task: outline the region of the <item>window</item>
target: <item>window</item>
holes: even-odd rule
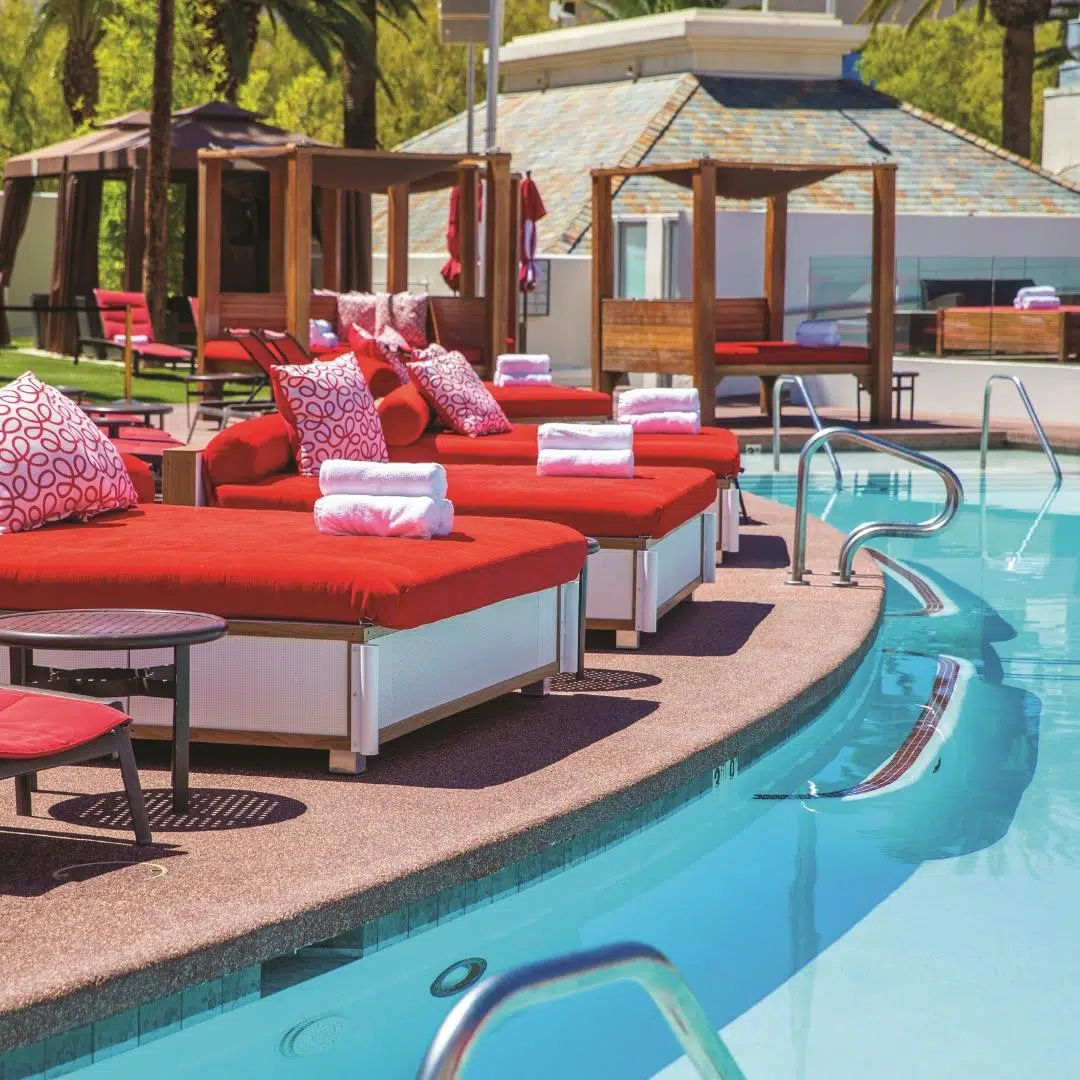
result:
[[[616,282],[615,293],[618,298],[642,298],[646,297],[647,226],[645,222],[621,221],[617,223],[615,271]]]

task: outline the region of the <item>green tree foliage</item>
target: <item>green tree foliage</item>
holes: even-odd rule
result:
[[[922,21],[909,29],[881,25],[874,30],[863,51],[859,69],[863,79],[889,94],[996,143],[1002,143],[1002,84],[1001,71],[1004,28],[989,20],[980,20],[972,9],[946,19]],[[1035,160],[1039,158],[1042,137],[1043,89],[1054,85],[1056,72],[1045,69],[1035,71],[1032,122],[1032,153]],[[1038,50],[1049,50],[1061,41],[1060,25],[1052,23],[1037,28],[1036,43]]]

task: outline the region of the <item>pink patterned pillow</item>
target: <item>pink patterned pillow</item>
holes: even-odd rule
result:
[[[116,448],[82,410],[53,387],[45,385],[29,370],[0,391],[0,532],[20,532],[70,518],[85,520],[103,512],[134,507],[139,496]]]
[[[410,381],[405,359],[412,356],[413,352],[401,334],[389,326],[385,327],[377,334],[372,334],[354,323],[353,329],[361,341],[374,341],[380,355],[390,366],[404,384]]]
[[[322,461],[332,459],[388,462],[389,456],[373,398],[351,352],[331,361],[305,365],[275,366],[272,370],[275,399],[290,431],[300,475],[317,477]]]
[[[457,433],[473,437],[508,432],[512,430],[510,422],[472,367],[460,352],[447,352],[441,348],[423,351],[409,367],[413,380],[447,426]]]
[[[389,293],[367,293],[354,292],[339,294],[337,302],[338,310],[338,332],[341,339],[347,335],[348,328],[355,324],[374,336],[382,325],[389,325],[391,321]]]
[[[405,292],[392,294],[389,298],[389,324],[402,335],[412,349],[424,349],[427,345],[427,315],[428,303],[426,295],[416,295]]]

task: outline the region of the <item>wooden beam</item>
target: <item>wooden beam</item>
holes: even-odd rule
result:
[[[509,155],[497,154],[489,157],[486,221],[488,258],[485,267],[485,295],[487,299],[487,319],[484,367],[488,376],[493,371],[496,356],[503,351],[509,322],[507,275],[510,267],[511,251],[510,237],[511,205],[511,180]]]
[[[341,214],[342,194],[339,190],[329,189],[322,189],[320,193],[321,205],[322,288],[336,290],[340,288],[341,272],[340,262],[341,248]]]
[[[462,168],[460,175],[458,213],[461,271],[459,295],[463,298],[474,298],[477,294],[477,264],[479,240],[478,204],[479,176],[477,168]]]
[[[198,370],[201,374],[205,369],[204,347],[207,340],[220,335],[220,301],[222,242],[222,161],[202,158],[199,163],[199,213],[198,282],[198,317],[196,321]]]
[[[286,233],[286,329],[301,342],[308,341],[312,282],[311,271],[312,235],[312,160],[309,152],[299,148],[288,162],[286,193],[287,228]]]
[[[507,294],[507,338],[514,345],[510,351],[516,351],[519,334],[519,307],[521,300],[519,272],[521,253],[521,198],[520,194],[521,180],[520,176],[511,176],[510,191],[508,241],[509,251],[506,280]],[[506,350],[501,346],[499,352]]]
[[[715,352],[716,321],[714,315],[716,256],[716,166],[710,162],[703,162],[693,178],[693,228],[692,289],[693,313],[692,322],[694,383],[700,394],[702,424],[715,425],[716,361]]]
[[[287,165],[283,162],[275,162],[269,169],[269,238],[268,249],[269,269],[268,275],[269,293],[285,293],[285,243],[287,226],[286,221],[285,194],[287,175]]]
[[[870,419],[873,424],[887,425],[892,423],[892,381],[894,348],[896,167],[892,166],[878,166],[873,171],[873,194],[871,307],[868,326],[874,384],[870,388]]]
[[[395,184],[388,189],[387,242],[387,292],[394,293],[408,291],[409,219],[409,184]]]
[[[592,252],[592,348],[591,353],[592,389],[611,392],[619,376],[617,372],[606,372],[603,367],[603,301],[614,296],[614,262],[612,202],[612,184],[610,175],[594,173],[592,177],[592,215],[591,230]]]

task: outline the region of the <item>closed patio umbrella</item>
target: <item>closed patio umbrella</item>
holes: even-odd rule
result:
[[[520,287],[523,292],[534,291],[537,281],[536,251],[537,247],[537,223],[547,212],[537,187],[531,176],[531,172],[527,172],[520,186],[521,218],[521,261],[519,275]]]
[[[449,257],[441,269],[440,273],[447,286],[455,292],[459,291],[461,269],[460,254],[459,201],[460,192],[459,187],[453,185],[450,189],[449,215],[447,227],[446,241]]]

